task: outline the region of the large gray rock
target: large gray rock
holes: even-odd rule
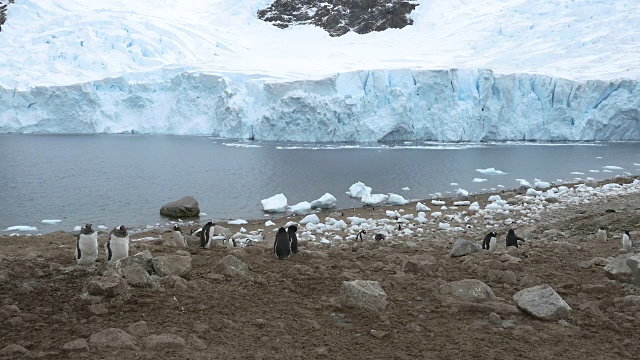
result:
[[[86,292],[91,295],[100,296],[113,297],[118,295],[124,292],[127,288],[127,284],[126,280],[120,278],[110,277],[103,277],[97,276],[92,278],[86,283],[85,288]]]
[[[4,357],[6,356],[10,358],[21,355],[23,355],[29,352],[27,349],[17,344],[9,344],[0,350],[0,356]]]
[[[467,255],[478,251],[479,250],[477,246],[471,242],[467,240],[463,239],[458,239],[454,243],[449,255],[451,257],[458,257]]]
[[[153,280],[147,271],[141,266],[136,264],[132,266],[127,267],[122,270],[124,278],[127,280],[128,284],[134,287],[149,288],[153,286]]]
[[[355,281],[344,281],[341,288],[340,295],[340,301],[342,306],[362,309],[376,311],[385,309],[387,305],[386,294],[377,281],[353,280]]]
[[[404,272],[413,273],[419,273],[437,270],[437,266],[436,259],[432,256],[425,254],[421,255],[416,255],[409,258],[403,261],[402,268]]]
[[[219,225],[214,225],[213,234],[216,235],[220,235],[225,237],[225,239],[231,239],[233,235],[231,231],[227,228]]]
[[[623,282],[629,283],[631,280],[631,268],[627,264],[627,260],[633,256],[633,253],[626,253],[618,256],[611,260],[608,265],[605,266],[604,271],[607,278],[618,281]]]
[[[481,281],[474,279],[465,279],[463,280],[457,281],[445,284],[440,287],[440,292],[445,295],[451,295],[463,301],[477,303],[487,302],[496,300],[496,297],[491,288]]]
[[[199,204],[197,200],[192,196],[186,196],[176,201],[168,203],[162,206],[160,210],[160,214],[164,216],[175,218],[194,217],[199,216],[200,212]]]
[[[151,335],[143,339],[142,342],[145,348],[149,350],[155,351],[164,350],[178,350],[186,348],[186,341],[182,337],[172,334],[165,333],[163,334]]]
[[[109,328],[91,335],[89,339],[89,345],[92,350],[110,350],[125,349],[136,350],[135,339],[132,335],[130,335],[123,330],[116,328]]]
[[[67,351],[74,352],[88,351],[89,350],[87,341],[83,338],[79,338],[73,341],[63,344],[62,349]]]
[[[149,250],[146,250],[120,260],[116,264],[116,269],[123,269],[131,266],[138,265],[142,267],[151,275],[153,272],[153,263],[152,265],[153,256]]]
[[[233,255],[227,255],[220,260],[213,268],[213,272],[227,276],[233,277],[234,276],[245,276],[249,274],[249,269],[247,265]]]
[[[630,269],[630,277],[629,282],[637,286],[640,286],[640,254],[634,254],[626,260],[626,264]]]
[[[192,260],[190,256],[172,255],[164,255],[162,256],[158,256],[152,260],[153,267],[156,274],[161,277],[169,276],[173,275],[181,277],[185,279],[190,279],[190,274],[192,266]]]
[[[521,309],[533,316],[542,320],[555,321],[563,319],[568,319],[571,308],[548,284],[544,284],[521,290],[513,295],[513,299]]]

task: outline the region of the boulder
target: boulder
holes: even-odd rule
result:
[[[548,284],[544,284],[521,290],[513,295],[513,299],[521,309],[533,316],[542,320],[555,321],[563,319],[568,319],[571,308]]]
[[[224,257],[214,266],[213,271],[216,273],[231,277],[238,276],[247,276],[249,272],[249,269],[247,265],[233,255],[228,255]]]
[[[17,344],[9,344],[0,350],[0,356],[5,357],[5,356],[9,358],[16,356],[23,355],[29,352],[27,349]]]
[[[198,201],[192,196],[186,196],[176,201],[168,203],[162,206],[160,210],[161,215],[173,218],[177,218],[194,217],[199,216],[200,212]]]
[[[409,258],[403,261],[402,270],[408,273],[419,273],[431,271],[436,271],[437,267],[435,258],[426,254],[421,255],[416,255]]]
[[[227,228],[219,225],[214,225],[213,230],[213,235],[218,236],[224,236],[226,240],[227,239],[231,239],[233,235],[231,231]]]
[[[153,256],[149,250],[146,250],[120,260],[116,264],[116,269],[124,269],[128,267],[135,266],[140,266],[146,270],[149,275],[153,274],[153,262],[152,264]]]
[[[186,341],[181,337],[173,334],[163,333],[164,334],[151,335],[143,339],[142,342],[145,348],[146,349],[154,351],[165,350],[178,350],[186,348]]]
[[[463,301],[477,303],[487,302],[496,300],[496,297],[491,288],[481,281],[474,279],[465,279],[463,280],[457,281],[445,284],[440,287],[440,292],[445,295],[451,295]]]
[[[181,277],[185,279],[190,279],[190,274],[192,266],[192,260],[190,256],[172,255],[164,255],[156,257],[152,260],[153,268],[156,274],[161,277],[169,276],[173,275]]]
[[[458,257],[467,255],[478,251],[479,250],[477,246],[471,242],[467,240],[463,239],[458,239],[454,243],[449,255],[451,257]]]
[[[609,264],[609,260],[605,258],[599,257],[597,257],[590,260],[579,263],[579,268],[584,269],[588,269],[593,268],[596,266],[605,266]]]
[[[506,284],[518,284],[516,274],[512,271],[506,270],[508,271],[494,270],[488,270],[488,281],[495,283]]]
[[[128,333],[135,336],[139,336],[138,337],[147,335],[150,331],[145,321],[138,321],[138,322],[131,324],[127,329]]]
[[[629,283],[631,280],[631,268],[627,264],[627,260],[633,256],[633,253],[626,253],[618,256],[611,260],[604,268],[605,273],[606,277],[612,280]]]
[[[68,351],[73,352],[87,351],[89,350],[87,341],[83,338],[80,338],[64,344],[61,349]]]
[[[377,281],[353,280],[355,281],[344,281],[340,291],[340,302],[342,306],[367,310],[376,311],[385,309],[387,305],[386,294]]]
[[[91,335],[89,339],[89,345],[92,350],[110,350],[125,349],[136,350],[135,339],[132,335],[130,335],[123,330],[116,328],[109,328]]]
[[[149,288],[153,286],[153,281],[151,277],[147,271],[143,267],[139,265],[134,265],[122,269],[124,278],[127,280],[128,284],[134,287]]]
[[[120,278],[110,277],[105,277],[97,276],[89,279],[85,286],[85,291],[90,295],[112,297],[116,296],[124,292],[127,288],[127,284],[126,280]]]
[[[626,264],[630,269],[630,275],[629,282],[637,286],[640,286],[640,254],[634,254],[626,260]]]

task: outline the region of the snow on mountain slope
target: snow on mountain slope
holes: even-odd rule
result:
[[[319,28],[304,25],[280,29],[255,18],[257,11],[270,5],[270,0],[226,0],[144,1],[140,0],[97,2],[85,0],[67,0],[63,3],[47,0],[18,0],[10,5],[0,37],[0,132],[86,133],[130,131],[248,137],[254,132],[256,138],[315,141],[537,139],[546,140],[640,139],[639,109],[640,1],[630,0],[533,1],[519,0],[424,0],[411,14],[414,25],[362,35],[351,33],[335,39]]]

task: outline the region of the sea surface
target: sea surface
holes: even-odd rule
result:
[[[30,233],[47,233],[58,230],[72,231],[75,226],[90,223],[110,228],[122,224],[134,229],[157,224],[165,224],[170,220],[159,215],[159,208],[166,203],[190,194],[197,199],[204,214],[196,221],[267,218],[262,209],[261,200],[283,192],[291,205],[314,200],[328,192],[337,198],[337,209],[362,206],[359,200],[348,197],[345,193],[353,183],[360,181],[373,188],[373,193],[397,193],[410,200],[452,195],[459,188],[477,192],[519,187],[519,179],[569,182],[575,179],[601,179],[627,174],[640,174],[640,143],[518,143],[452,144],[417,142],[390,144],[310,144],[234,141],[204,137],[145,135],[20,135],[2,134],[0,138],[0,234],[29,233],[6,230],[10,226],[32,226],[38,228]],[[483,174],[476,169],[496,168],[506,175]],[[45,220],[62,220],[56,224],[43,224]],[[474,182],[475,178],[487,181]]]

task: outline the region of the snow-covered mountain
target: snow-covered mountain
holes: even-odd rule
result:
[[[259,19],[259,11],[271,8],[272,0],[218,0],[148,1],[137,0],[98,2],[86,0],[17,0],[7,8],[7,20],[0,33],[0,132],[88,133],[133,131],[155,133],[197,134],[270,140],[331,141],[419,140],[640,140],[640,65],[640,2],[633,0],[592,0],[556,1],[497,0],[487,1],[455,0],[408,1],[417,5],[409,15],[412,25],[361,34],[351,31],[337,38],[323,28],[291,21],[285,30]],[[335,1],[318,1],[315,10]]]

